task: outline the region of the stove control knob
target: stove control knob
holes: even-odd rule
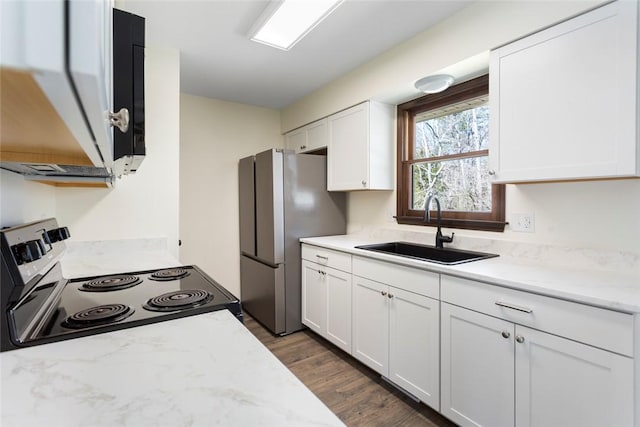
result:
[[[64,240],[70,238],[70,234],[68,228],[66,227],[60,227],[46,232],[46,236],[48,237],[48,243],[53,243]]]
[[[15,257],[17,261],[18,265],[35,261],[41,258],[46,252],[43,240],[38,239],[15,245],[12,247]]]

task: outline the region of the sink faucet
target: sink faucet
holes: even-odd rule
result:
[[[431,194],[427,199],[424,207],[425,213],[424,219],[426,223],[430,221],[430,212],[429,208],[432,200],[436,201],[437,211],[437,231],[435,240],[435,244],[436,248],[443,248],[443,243],[451,243],[453,240],[455,232],[450,235],[452,236],[443,236],[441,229],[441,206],[438,198]]]

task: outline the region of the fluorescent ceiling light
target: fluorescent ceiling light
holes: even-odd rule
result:
[[[285,0],[271,2],[256,23],[251,32],[251,40],[284,50],[288,50],[292,47],[341,4],[343,0]]]

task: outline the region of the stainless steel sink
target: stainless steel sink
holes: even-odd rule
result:
[[[433,246],[404,242],[389,242],[385,243],[357,246],[355,248],[394,255],[448,265],[452,265],[470,262],[500,256],[495,254],[447,248],[437,248]]]

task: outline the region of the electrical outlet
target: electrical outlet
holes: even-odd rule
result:
[[[518,213],[512,214],[512,218],[510,223],[512,231],[523,232],[528,232],[533,233],[535,230],[535,218],[533,213]]]

